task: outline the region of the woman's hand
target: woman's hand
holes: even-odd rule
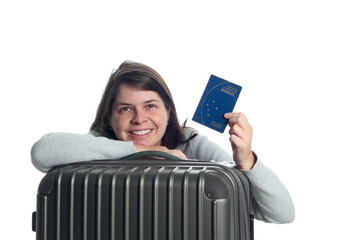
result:
[[[168,153],[181,158],[183,159],[187,159],[186,155],[180,150],[176,149],[168,149],[167,147],[163,146],[151,146],[139,145],[135,145],[136,149],[136,152],[147,151],[159,151]]]
[[[230,140],[233,152],[233,158],[236,164],[241,168],[245,170],[251,170],[255,163],[255,158],[253,154],[251,149],[252,135],[253,132],[252,127],[243,113],[227,113],[223,116],[230,121],[227,122],[230,127],[229,133],[230,135]]]

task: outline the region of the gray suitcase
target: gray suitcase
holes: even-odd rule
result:
[[[119,160],[104,160],[60,166],[53,169],[45,175],[39,185],[37,199],[37,211],[33,213],[33,229],[36,233],[36,240],[98,240],[173,239],[195,239],[248,240],[253,239],[253,218],[250,213],[251,196],[248,178],[242,172],[235,168],[216,163],[202,161],[180,160],[171,155],[151,152],[144,152]],[[153,159],[153,155],[166,159]]]

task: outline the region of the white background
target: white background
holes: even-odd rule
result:
[[[360,179],[358,174],[360,121],[358,88],[360,56],[360,9],[358,1],[341,0],[263,1],[181,1],[175,3],[152,1],[113,1],[24,1],[1,1],[0,6],[1,45],[0,50],[1,145],[1,197],[0,212],[1,224],[0,239],[36,239],[31,229],[31,214],[36,208],[37,185],[44,175],[33,167],[30,160],[30,148],[45,133],[58,131],[81,133],[87,132],[92,122],[106,82],[113,69],[126,59],[138,61],[153,67],[164,77],[173,93],[181,122],[188,118],[189,125],[196,128],[230,151],[227,134],[219,134],[190,121],[211,73],[244,86],[235,110],[246,114],[254,128],[253,147],[263,162],[274,170],[289,189],[296,207],[296,218],[293,224],[278,225],[255,222],[255,239],[360,239],[359,224],[360,206],[359,187]]]

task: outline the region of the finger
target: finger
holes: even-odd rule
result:
[[[244,114],[242,113],[228,113],[223,116],[226,116],[229,121],[228,122],[228,123],[231,128],[234,124],[238,124],[240,120],[244,119],[246,123],[247,121],[247,120]]]
[[[181,152],[177,152],[176,155],[181,158],[183,159],[187,159],[186,155],[182,152],[180,151]]]
[[[236,124],[238,118],[238,114],[234,113],[228,113],[224,115],[228,120],[228,125],[231,127]]]
[[[251,151],[251,138],[245,137],[240,137],[237,135],[233,134],[230,136],[230,140],[232,147],[233,150],[237,149],[241,151],[248,149],[248,151]]]
[[[252,127],[244,114],[240,114],[236,121],[236,124],[231,125],[233,126],[237,125],[241,128],[247,132],[251,133],[252,131]]]
[[[231,143],[232,147],[233,150],[237,149],[242,150],[243,148],[242,139],[238,136],[234,134],[232,134],[229,139]]]
[[[251,126],[245,129],[240,126],[237,124],[234,125],[234,126],[230,128],[229,133],[231,137],[233,135],[239,138],[245,145],[251,144],[252,138],[252,130]]]
[[[239,118],[237,117],[241,114],[240,113],[232,112],[230,113],[225,113],[224,116],[225,118],[230,120],[233,121],[233,119]]]
[[[250,126],[250,124],[245,114],[241,113],[239,115],[240,123],[247,126]]]
[[[231,112],[226,113],[224,114],[224,118],[228,119],[231,118],[231,117],[233,113]]]
[[[252,128],[250,124],[249,123],[246,118],[240,117],[236,120],[236,122],[235,123],[231,123],[229,124],[230,126],[229,134],[237,134],[237,131],[239,131],[239,128],[246,132],[247,133],[251,135],[252,133]]]
[[[234,126],[230,128],[229,133],[231,135],[235,135],[241,138],[243,138],[248,135],[244,129],[239,126],[240,125],[235,124]]]
[[[183,159],[187,159],[186,155],[180,150],[170,150],[169,153],[175,156],[179,157]]]

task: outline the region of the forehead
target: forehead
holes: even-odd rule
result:
[[[157,100],[163,102],[161,98],[157,92],[149,90],[144,90],[127,84],[123,84],[120,88],[116,98],[117,103],[118,102],[133,103],[143,102],[151,100]]]

